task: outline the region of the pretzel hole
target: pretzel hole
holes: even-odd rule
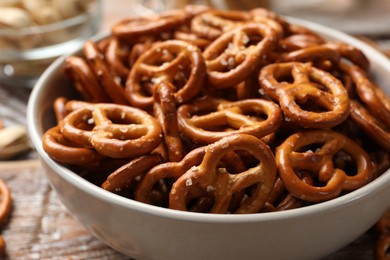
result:
[[[173,184],[175,180],[176,179],[170,178],[164,178],[166,179],[161,179],[154,184],[152,189],[149,195],[148,195],[152,205],[168,208],[169,206],[169,193]]]
[[[296,98],[295,101],[299,107],[303,110],[309,111],[317,113],[321,113],[333,110],[333,108],[328,104],[324,102],[320,102],[323,100],[319,100],[318,97],[316,97],[311,95],[307,95],[305,96],[300,98]]]
[[[174,76],[172,82],[173,86],[177,89],[175,90],[182,88],[187,82],[189,78],[191,73],[191,69],[190,66],[183,66],[179,65],[179,70]]]
[[[348,176],[352,176],[356,175],[358,171],[357,166],[354,159],[353,159],[351,155],[350,155],[344,151],[340,151],[334,155],[333,158],[333,163],[335,167],[335,168],[342,169]]]
[[[240,163],[247,169],[252,168],[258,166],[261,162],[257,158],[247,151],[245,150],[238,150],[234,151],[238,156],[240,160]],[[238,164],[239,160],[236,160],[235,163]],[[231,173],[235,173],[233,170]]]
[[[187,203],[187,207],[188,211],[202,213],[209,213],[214,203],[214,199],[211,197],[200,197],[198,198],[191,198]]]
[[[290,84],[292,84],[294,83],[294,79],[292,75],[292,67],[284,67],[278,66],[280,67],[276,67],[274,71],[274,77],[276,81],[280,83],[283,82]]]
[[[296,150],[296,152],[301,153],[306,153],[311,154],[317,152],[319,152],[322,147],[323,147],[324,143],[317,142],[319,143],[311,143],[307,145],[301,147]]]

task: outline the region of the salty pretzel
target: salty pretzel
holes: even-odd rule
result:
[[[203,54],[206,61],[208,76],[208,81],[213,87],[222,88],[231,87],[239,83],[249,76],[259,65],[266,54],[270,52],[275,45],[279,37],[274,29],[264,24],[258,24],[250,23],[236,28],[224,34],[209,45],[205,50]]]
[[[167,162],[156,166],[149,170],[137,186],[135,192],[135,199],[142,202],[154,205],[158,205],[168,207],[168,197],[172,184],[182,175],[191,168],[200,164],[204,156],[206,147],[200,147],[189,152],[180,162]],[[245,170],[245,164],[237,154],[233,152],[229,152],[223,157],[220,167],[225,167],[234,172],[239,172]],[[190,211],[201,212],[207,211],[210,203],[202,198],[198,200],[193,204],[191,206]],[[243,194],[239,194],[234,198],[237,199],[242,198]],[[196,196],[196,194],[190,193],[189,197]]]
[[[95,43],[90,40],[85,42],[83,46],[83,52],[86,58],[93,69],[96,75],[100,81],[102,86],[105,90],[114,103],[121,104],[127,104],[127,101],[125,97],[124,89],[120,83],[120,77],[113,72],[109,67],[107,63],[104,59],[102,53],[98,49]]]
[[[184,41],[196,46],[202,50],[206,48],[210,43],[211,42],[210,40],[201,38],[195,34],[188,30],[185,30],[181,29],[183,30],[178,30],[174,32],[174,37],[175,39]]]
[[[112,28],[113,35],[122,39],[129,40],[131,41],[138,37],[148,35],[157,35],[163,32],[169,31],[182,25],[188,18],[188,14],[185,12],[177,10],[164,13],[157,16],[140,17],[134,18],[124,19],[115,24]]]
[[[150,85],[154,86],[154,84],[162,81],[166,81],[172,84],[175,88],[174,98],[178,104],[187,102],[198,94],[205,80],[206,70],[204,59],[199,49],[195,46],[179,40],[169,40],[154,45],[146,52],[139,57],[133,67],[126,83],[126,95],[131,105],[141,108],[150,108],[153,104],[153,90],[148,90],[145,86]],[[168,57],[172,57],[169,61],[164,59]]]
[[[371,181],[373,174],[373,167],[369,155],[357,144],[346,136],[336,132],[328,130],[315,130],[304,132],[298,132],[290,136],[277,148],[275,157],[281,179],[289,192],[300,199],[311,202],[316,202],[325,201],[336,197],[344,190],[349,191],[354,190],[362,186]],[[352,172],[348,169],[342,169],[333,164],[333,158],[341,151],[349,154],[356,164],[356,173]],[[310,172],[314,180],[318,179],[323,185],[317,186],[307,183],[298,177],[297,171],[305,171]],[[314,151],[306,147],[321,145]]]
[[[251,193],[246,198],[241,201],[233,213],[256,213],[263,207],[273,187],[276,175],[276,164],[272,153],[268,146],[256,137],[245,134],[236,134],[224,138],[214,143],[207,146],[204,157],[200,165],[191,168],[176,181],[173,185],[170,193],[169,204],[169,208],[180,210],[187,210],[187,196],[194,191],[205,194],[205,197],[211,197],[215,200],[209,212],[216,213],[227,213],[234,194],[239,193],[250,187],[252,188]],[[249,153],[260,162],[255,166],[238,173],[230,174],[227,169],[218,167],[218,164],[225,153],[239,150],[243,150]]]
[[[4,224],[8,218],[11,212],[12,206],[12,200],[11,191],[5,181],[0,179],[0,191],[1,195],[0,210],[0,224]],[[5,250],[6,246],[5,241],[2,235],[0,235],[0,255],[4,256],[5,254]]]
[[[321,45],[317,46],[312,46],[304,48],[290,52],[281,54],[278,60],[280,62],[290,62],[294,61],[303,62],[312,62],[315,64],[319,62],[325,61],[329,61],[333,63],[333,64],[337,64],[340,59],[340,55],[336,50],[325,45]]]
[[[154,166],[162,162],[161,157],[155,154],[147,155],[138,157],[132,160],[119,168],[109,175],[101,187],[106,190],[113,192],[118,192],[130,186],[131,183],[136,180],[140,180],[146,172]]]
[[[66,98],[61,96],[57,98],[56,98],[53,103],[53,109],[55,114],[56,120],[56,121],[59,125],[61,121],[71,112],[80,108],[91,105],[93,103],[83,101],[73,100],[69,100]]]
[[[195,143],[202,143],[209,144],[229,135],[240,133],[250,134],[260,138],[274,132],[279,126],[281,122],[281,112],[279,108],[274,102],[261,99],[251,99],[241,100],[234,102],[230,102],[222,99],[206,98],[196,100],[191,103],[180,106],[177,111],[178,115],[179,129],[184,136],[190,139]],[[266,119],[261,118],[266,115]]]
[[[277,33],[285,34],[288,28],[289,24],[282,18],[274,12],[268,9],[259,7],[249,10],[250,18],[251,16],[250,20],[251,22],[260,23],[265,23],[272,27],[276,30],[279,32]]]
[[[375,225],[375,229],[378,230],[376,231],[382,234],[385,233],[390,233],[390,208],[386,210],[386,211],[380,218]]]
[[[45,151],[51,158],[61,163],[72,165],[78,165],[82,166],[90,164],[96,164],[105,158],[94,150],[89,148],[81,147],[69,141],[62,135],[58,126],[56,126],[48,130],[47,130],[43,136],[42,144]]]
[[[309,64],[294,62],[270,64],[262,69],[259,76],[259,81],[264,91],[272,98],[278,100],[282,110],[290,120],[304,127],[323,128],[329,128],[337,125],[346,119],[349,113],[349,99],[348,94],[341,82],[329,73],[316,68]],[[311,110],[301,105],[307,103],[314,104],[317,106]],[[293,83],[289,83],[287,80],[292,78]]]
[[[55,99],[53,103],[53,108],[56,120],[57,124],[58,123],[63,120],[64,117],[68,114],[65,107],[68,100],[67,98],[63,97],[59,97]]]
[[[382,260],[388,259],[388,251],[390,248],[390,209],[388,209],[381,217],[377,222],[375,225],[376,230],[378,234],[378,238],[376,244],[375,251],[375,255],[376,259]]]
[[[134,44],[131,49],[129,53],[129,58],[128,56],[129,62],[129,66],[132,67],[140,56],[149,49],[150,49],[154,42],[153,39],[146,39],[142,41],[142,42]]]
[[[282,51],[290,52],[293,51],[300,49],[317,46],[321,45],[325,43],[324,39],[316,35],[308,34],[294,34],[280,40],[279,47]]]
[[[351,109],[350,112],[350,116],[354,122],[376,142],[380,146],[386,150],[390,152],[390,128],[386,126],[373,116],[365,107],[355,100],[351,100],[350,105]]]
[[[369,111],[389,128],[390,128],[390,98],[385,95],[382,91],[382,94],[379,87],[375,86],[373,82],[369,80],[366,74],[362,69],[355,65],[345,63],[341,63],[340,66],[351,78],[356,87],[357,94],[366,106]]]
[[[154,115],[159,122],[163,133],[163,137],[168,151],[168,155],[169,161],[176,162],[174,161],[179,161],[183,158],[185,154],[185,150],[183,144],[181,140],[179,129],[178,130],[177,112],[173,86],[168,82],[163,81],[156,85],[154,92]]]
[[[149,204],[156,205],[157,202],[153,200],[155,185],[159,182],[163,180],[176,180],[188,170],[192,167],[199,165],[204,157],[205,151],[205,147],[201,147],[193,150],[184,157],[181,161],[177,162],[167,162],[156,166],[149,170],[142,179],[136,189],[135,194],[135,200],[143,202]]]
[[[118,39],[114,37],[112,37],[109,42],[105,52],[105,57],[108,64],[110,65],[111,69],[115,71],[117,75],[119,75],[124,82],[127,79],[130,69],[126,63],[127,61],[128,63],[128,54],[129,50],[126,49],[130,47],[123,47]]]
[[[272,191],[263,210],[263,211],[267,212],[287,210],[290,209],[302,207],[305,203],[304,201],[294,196],[287,191],[280,177],[277,177],[276,181]],[[305,172],[301,172],[300,177],[302,180],[310,185],[313,185],[313,180],[309,173]]]
[[[161,129],[157,121],[151,116],[144,111],[133,107],[114,104],[97,104],[81,108],[72,112],[63,119],[62,124],[62,132],[65,137],[77,144],[87,147],[93,148],[101,154],[114,158],[128,158],[149,153],[157,147],[161,141]],[[81,124],[91,125],[90,130],[77,127]]]
[[[364,71],[368,72],[370,68],[370,63],[369,61],[363,52],[359,49],[351,45],[344,43],[339,42],[337,43],[329,43],[323,44],[326,46],[334,49],[339,53],[341,57],[354,64]]]
[[[12,205],[12,200],[11,191],[8,186],[4,180],[0,179],[0,192],[1,196],[0,209],[0,225],[4,224],[9,216],[11,211]]]
[[[220,36],[224,33],[249,20],[251,17],[247,12],[239,11],[234,11],[210,10],[196,16],[192,19],[191,24],[191,31],[200,37],[205,39],[214,40]]]
[[[104,90],[100,84],[99,81],[90,65],[82,58],[75,56],[70,56],[65,59],[65,72],[72,82],[75,88],[85,101],[94,102],[108,102],[109,98]]]
[[[380,235],[376,243],[375,252],[375,259],[380,260],[388,260],[389,258],[388,252],[390,248],[390,233],[386,233]]]

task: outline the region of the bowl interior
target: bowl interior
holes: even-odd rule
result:
[[[65,76],[63,70],[64,56],[52,64],[44,73],[35,86],[29,100],[27,114],[29,132],[34,145],[42,159],[58,174],[69,182],[99,199],[127,208],[162,217],[192,221],[203,222],[213,222],[218,223],[223,222],[230,223],[251,222],[291,218],[298,218],[303,215],[320,214],[324,211],[342,207],[347,204],[353,203],[366,195],[378,190],[388,189],[390,185],[390,170],[388,170],[382,175],[370,183],[357,190],[332,200],[301,208],[278,212],[256,214],[238,215],[220,215],[196,213],[176,211],[145,204],[122,197],[104,190],[92,184],[73,172],[63,167],[55,162],[47,156],[42,147],[42,136],[45,130],[54,125],[54,116],[52,110],[52,103],[57,96],[75,97],[75,93],[69,86],[69,81]],[[374,78],[384,89],[386,93],[390,95],[390,62],[384,55],[365,43],[345,34],[323,26],[293,18],[288,18],[289,22],[303,25],[309,28],[331,41],[340,41],[348,43],[360,49],[362,49],[371,62],[371,73]],[[106,37],[108,35],[102,35],[93,39],[96,40]],[[383,201],[387,207],[390,206],[390,201]],[[74,54],[81,55],[80,50]]]

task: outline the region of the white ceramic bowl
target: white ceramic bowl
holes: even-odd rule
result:
[[[242,215],[224,215],[192,213],[171,210],[148,205],[113,194],[94,185],[50,159],[41,146],[43,132],[54,123],[51,107],[54,98],[60,95],[72,95],[63,72],[64,59],[60,58],[46,70],[34,88],[29,101],[27,118],[30,136],[41,158],[51,184],[64,204],[85,227],[113,248],[137,259],[296,259],[317,259],[333,252],[348,244],[369,229],[390,205],[390,170],[360,189],[330,201],[307,207],[280,212]],[[362,42],[344,34],[316,24],[290,19],[290,22],[302,24],[331,40],[341,40],[362,49],[371,61],[375,79],[386,87],[385,91],[390,95],[390,61],[384,56]]]

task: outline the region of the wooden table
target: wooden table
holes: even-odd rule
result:
[[[0,230],[7,243],[7,255],[4,259],[130,259],[108,247],[83,228],[81,225],[61,203],[49,185],[39,161],[35,152],[33,151],[11,161],[0,161],[0,178],[5,179],[11,189],[13,198],[13,210],[8,223]],[[0,81],[0,115],[8,125],[16,123],[25,123],[26,106],[30,90],[26,89],[18,89],[2,86]],[[329,260],[336,259],[359,259],[364,260],[373,259],[373,251],[376,235],[372,230],[366,233],[349,245],[323,259]],[[131,0],[116,0],[109,2],[104,0],[105,6],[104,21],[102,30],[108,30],[110,25],[117,19],[131,15],[131,10],[125,7],[130,5]],[[319,238],[307,238],[311,239],[321,239]]]

